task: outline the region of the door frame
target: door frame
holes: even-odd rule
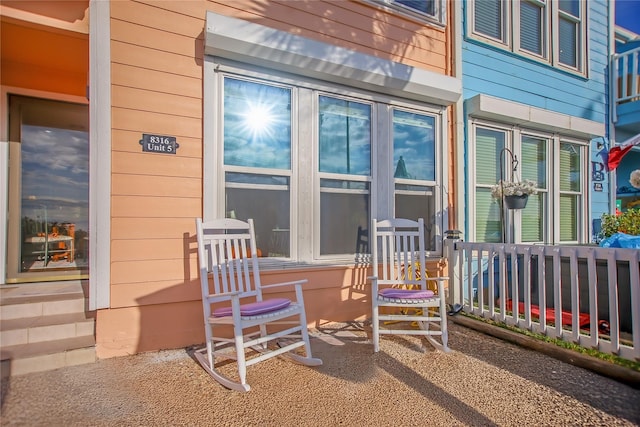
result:
[[[58,281],[88,279],[88,267],[74,269],[31,271],[22,271],[20,263],[22,252],[19,248],[22,243],[20,224],[22,213],[21,209],[22,185],[21,179],[22,161],[22,149],[23,139],[21,133],[17,128],[22,125],[22,114],[11,115],[21,110],[20,105],[31,106],[46,106],[46,114],[50,113],[54,116],[60,114],[55,110],[64,111],[62,118],[65,122],[72,119],[66,115],[63,105],[67,105],[74,109],[78,107],[86,108],[86,122],[81,123],[86,126],[87,156],[89,152],[89,104],[86,98],[74,96],[64,96],[65,100],[61,100],[59,96],[27,96],[10,91],[4,97],[7,107],[8,139],[20,137],[14,141],[9,140],[9,169],[7,203],[9,217],[7,223],[6,231],[7,237],[5,270],[5,278],[8,283],[34,283]],[[12,97],[16,98],[16,109],[9,104]],[[74,115],[76,110],[67,110]],[[89,206],[87,206],[87,221],[89,220],[88,213]],[[89,184],[89,177],[87,176],[87,187]],[[16,133],[12,136],[12,130]],[[87,197],[87,205],[89,201]]]
[[[0,187],[0,241],[5,249],[0,252],[0,285],[15,283],[49,281],[43,275],[25,276],[22,278],[7,280],[7,266],[9,248],[8,247],[8,234],[9,182],[9,109],[8,101],[10,95],[22,96],[54,101],[67,102],[78,104],[89,105],[88,100],[84,97],[63,94],[8,86],[0,86],[0,93],[1,98],[0,107],[0,133],[2,142],[0,145],[0,168],[3,180],[7,184]]]

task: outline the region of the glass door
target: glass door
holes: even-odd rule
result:
[[[7,282],[31,282],[72,279],[86,277],[88,272],[88,254],[89,219],[88,215],[89,185],[89,162],[88,105],[11,95],[9,99],[9,209],[7,267]]]

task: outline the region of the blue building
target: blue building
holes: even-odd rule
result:
[[[458,213],[458,224],[464,224],[466,239],[472,241],[559,244],[581,244],[593,241],[593,221],[611,210],[610,184],[606,166],[609,116],[608,107],[608,78],[609,55],[613,46],[612,18],[613,6],[605,1],[490,1],[469,0],[456,3],[462,26],[459,36],[464,103],[457,113],[456,122],[464,125],[457,127],[458,152],[456,162],[466,167],[458,172],[457,180],[465,183],[456,203],[466,208]],[[535,181],[538,193],[530,195],[525,209],[508,209],[492,196],[492,188],[500,181]]]

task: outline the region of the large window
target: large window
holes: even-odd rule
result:
[[[478,39],[559,67],[584,74],[586,61],[586,2],[577,0],[516,0],[512,1],[494,0],[473,0],[468,3],[468,9],[470,26],[469,31],[470,37]]]
[[[555,134],[542,134],[524,129],[474,122],[471,128],[472,132],[471,142],[475,159],[473,179],[475,189],[473,196],[475,206],[473,218],[475,241],[490,242],[511,242],[555,244],[562,243],[584,243],[588,237],[584,219],[587,188],[585,175],[587,150],[586,141],[568,141]],[[530,195],[525,209],[515,211],[507,209],[501,212],[500,201],[492,198],[490,188],[501,180],[531,180],[537,183],[538,194]]]
[[[212,164],[205,164],[205,168],[215,168],[216,183],[205,183],[205,207],[211,199],[215,215],[254,220],[259,253],[265,258],[304,262],[333,261],[353,261],[355,254],[368,253],[368,229],[372,218],[399,216],[424,219],[431,240],[427,250],[436,255],[441,251],[442,231],[447,219],[442,210],[444,196],[441,189],[442,175],[442,124],[444,110],[407,100],[382,98],[360,90],[347,91],[315,82],[278,78],[274,81],[256,73],[251,79],[229,71],[216,73],[217,88],[215,137],[206,143],[217,155]]]

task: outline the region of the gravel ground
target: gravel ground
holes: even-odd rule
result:
[[[231,392],[212,380],[193,358],[193,349],[172,350],[101,360],[95,363],[11,378],[2,385],[1,426],[12,426],[364,426],[368,425],[479,426],[640,426],[640,391],[611,379],[530,350],[519,347],[457,324],[450,323],[450,353],[436,352],[429,346],[423,351],[417,338],[386,336],[381,340],[381,351],[375,355],[359,324],[330,324],[313,331],[312,348],[315,356],[323,359],[323,366],[310,368],[277,358],[248,367],[248,381],[252,388],[248,393]]]

